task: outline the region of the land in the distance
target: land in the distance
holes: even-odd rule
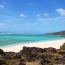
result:
[[[47,34],[59,35],[65,35],[65,31],[61,31],[57,32],[49,33]]]
[[[0,32],[0,34],[9,34],[18,35],[16,34],[21,35],[44,35],[49,34],[60,35],[65,35],[65,31],[60,31],[56,32],[52,32],[44,34],[37,34],[25,33],[24,34],[20,33],[12,33],[4,32]]]

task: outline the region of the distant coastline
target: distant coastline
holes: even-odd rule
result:
[[[27,33],[17,33],[5,32],[0,32],[0,34],[7,34],[18,35],[26,35],[29,36],[29,35],[33,36],[31,35],[36,36],[46,35],[50,34],[55,35],[65,35],[65,31],[56,31],[58,32],[53,32],[41,34],[37,34]]]

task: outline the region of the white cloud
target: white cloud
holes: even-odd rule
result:
[[[4,5],[0,5],[0,8],[4,8]]]
[[[2,0],[0,4],[0,8],[3,8],[9,5],[7,2],[7,0]]]
[[[26,17],[25,14],[21,13],[23,14],[20,14],[21,17]]]
[[[49,14],[45,12],[45,13],[35,15],[38,17],[48,17],[49,15]]]
[[[43,17],[44,15],[46,17],[50,15],[47,13],[43,13]]]
[[[50,22],[65,22],[65,17],[61,17],[63,16],[59,17],[55,17],[43,18],[37,18],[37,21],[40,21],[45,22],[45,21],[49,23]]]
[[[39,14],[35,15],[38,17],[41,17],[41,15]]]
[[[0,26],[4,26],[6,24],[4,23],[0,23]]]
[[[65,9],[61,8],[57,9],[56,8],[56,12],[60,14],[61,16],[65,16]]]

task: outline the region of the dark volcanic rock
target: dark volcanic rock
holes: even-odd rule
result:
[[[0,65],[4,65],[2,64],[7,65],[26,65],[27,62],[33,63],[36,62],[40,62],[40,64],[38,65],[42,64],[40,65],[52,65],[56,64],[54,65],[61,64],[65,64],[65,50],[59,49],[58,50],[54,48],[49,47],[51,48],[47,48],[41,49],[43,48],[29,47],[23,47],[23,49],[19,52],[18,53],[12,52],[4,52],[1,48],[0,51]],[[33,64],[32,63],[32,65],[33,65]]]
[[[1,65],[5,64],[5,60],[4,59],[0,59],[0,65]]]
[[[65,50],[61,50],[57,53],[64,55],[65,55]]]
[[[18,65],[25,65],[27,64],[21,63]]]
[[[15,58],[16,54],[15,52],[5,52],[5,59],[11,59]]]
[[[0,54],[4,55],[5,54],[3,50],[1,48],[0,50]]]

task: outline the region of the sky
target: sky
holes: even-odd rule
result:
[[[29,34],[42,34],[52,32],[61,31],[65,30],[65,0],[0,0],[0,32],[16,33]]]

